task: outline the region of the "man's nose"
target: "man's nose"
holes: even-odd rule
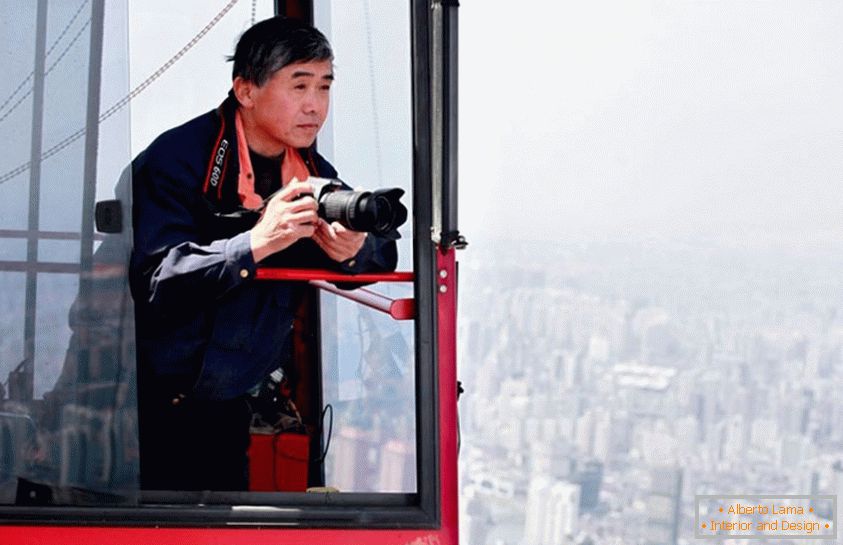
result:
[[[328,108],[328,98],[325,93],[324,93],[317,90],[306,94],[302,104],[302,111],[307,114],[325,115]]]
[[[311,92],[306,94],[302,104],[302,109],[304,113],[312,114],[318,110],[318,102],[317,93]]]

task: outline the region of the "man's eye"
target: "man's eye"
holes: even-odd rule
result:
[[[294,88],[298,90],[302,90],[306,89],[306,86],[303,84],[296,84]]]
[[[320,89],[324,91],[329,91],[331,87],[330,85],[323,85],[319,87],[321,88]]]

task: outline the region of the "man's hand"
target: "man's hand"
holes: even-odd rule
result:
[[[310,183],[294,179],[269,201],[260,218],[250,234],[250,239],[253,257],[256,263],[271,255],[288,247],[300,239],[314,236],[319,219],[317,215],[318,206],[312,195],[313,189]]]
[[[328,223],[319,217],[313,239],[330,258],[338,262],[342,262],[352,258],[357,255],[364,243],[367,233],[354,231],[350,230],[338,222]]]

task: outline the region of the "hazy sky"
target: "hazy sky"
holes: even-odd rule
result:
[[[739,237],[754,240],[820,238],[838,240],[843,221],[843,105],[843,44],[838,35],[843,22],[843,4],[835,0],[815,0],[810,2],[646,0],[606,2],[523,2],[514,10],[510,2],[463,2],[460,14],[460,122],[461,228],[471,238],[523,237],[554,241],[596,237],[663,236]]]
[[[470,239],[506,237],[546,240],[663,235],[753,240],[838,241],[843,225],[843,40],[843,4],[837,0],[637,0],[584,2],[580,0],[535,1],[514,5],[500,0],[466,0],[460,8],[460,121],[461,229]],[[352,112],[367,127],[380,129],[341,143],[342,149],[369,160],[372,147],[378,147],[378,179],[373,180],[352,161],[341,159],[340,169],[351,176],[353,185],[403,185],[408,181],[399,163],[411,161],[404,144],[409,134],[409,56],[405,66],[384,54],[408,55],[405,35],[384,30],[405,27],[408,11],[392,0],[347,1],[336,4],[356,16],[370,8],[372,30],[350,55],[344,36],[360,34],[335,21],[338,73],[335,111]],[[141,150],[156,134],[214,106],[223,97],[231,79],[224,59],[251,19],[252,1],[241,0],[219,24],[156,82],[131,102],[131,150],[121,137],[104,137],[102,154],[119,158],[102,174],[101,188],[109,188],[126,159]],[[105,109],[161,67],[228,2],[193,0],[173,6],[169,0],[121,1],[109,3],[110,32],[105,61],[107,85],[102,94]],[[128,111],[102,124],[103,134],[127,132]],[[68,18],[76,3],[54,5],[56,22]],[[271,0],[258,0],[255,16],[259,19],[271,14]],[[25,138],[19,141],[9,165],[27,154]],[[82,122],[69,114],[61,117],[69,131]],[[401,152],[383,158],[399,141]],[[123,52],[130,50],[128,68]],[[372,115],[372,104],[383,109]]]
[[[570,0],[521,2],[517,6],[498,0],[465,0],[460,9],[460,122],[461,228],[470,239],[521,238],[556,240],[673,235],[753,240],[838,241],[843,223],[843,108],[839,97],[843,95],[843,4],[837,0],[636,0],[589,2]],[[371,149],[378,146],[377,180],[343,157],[338,165],[354,185],[405,185],[407,176],[399,164],[409,164],[409,59],[405,34],[383,29],[406,29],[408,10],[396,9],[394,0],[347,0],[336,5],[357,16],[369,6],[371,32],[355,44],[340,31],[336,37],[338,76],[334,107],[362,128],[358,137],[338,143],[343,152],[372,163]],[[229,87],[230,66],[224,62],[239,34],[250,24],[252,2],[241,0],[218,26],[131,104],[131,151],[122,151],[122,139],[106,137],[104,155],[119,157],[102,177],[108,187],[125,161],[160,132],[216,105]],[[109,17],[129,17],[111,28],[124,29],[106,53],[107,86],[102,105],[106,108],[149,76],[197,33],[228,0],[171,3],[166,0],[127,2],[110,3]],[[117,115],[102,126],[102,131],[128,131]],[[258,0],[257,19],[270,15],[271,1]],[[126,51],[131,50],[127,71],[125,59],[112,51]]]
[[[736,238],[747,242],[837,240],[843,223],[843,104],[843,45],[838,34],[843,22],[843,4],[836,0],[789,1],[727,0],[532,1],[519,4],[486,0],[463,2],[460,11],[460,138],[461,228],[470,239],[525,238],[544,240],[678,236],[721,240]],[[250,16],[251,2],[240,2],[212,33],[147,92],[134,101],[132,134],[137,148],[162,129],[207,109],[227,88],[228,68],[222,61]],[[130,28],[133,85],[155,69],[213,15],[206,10],[169,10],[168,21],[155,21],[158,4],[130,5]],[[393,3],[371,0],[373,58],[354,58],[337,42],[338,83],[335,109],[342,106],[342,87],[350,84],[349,66],[357,73],[382,61],[384,18],[402,19]],[[385,93],[396,85],[384,85],[384,72],[378,72],[376,95],[371,101],[365,87],[354,93],[369,106],[379,100],[381,124],[410,106]],[[384,143],[406,138],[381,125],[379,139]],[[344,160],[340,170],[357,179],[366,177]],[[362,110],[358,119],[370,125],[370,114]],[[259,2],[259,19],[269,7],[268,2]],[[368,130],[360,146],[372,147]],[[404,89],[406,73],[393,82]],[[166,23],[172,30],[162,34],[156,30]],[[366,178],[354,184],[373,185]]]

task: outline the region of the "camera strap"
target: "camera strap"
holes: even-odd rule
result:
[[[260,210],[264,200],[255,192],[254,175],[237,100],[230,91],[229,95],[217,109],[216,113],[219,124],[214,145],[211,150],[203,186],[203,194],[213,209],[226,213],[235,212],[239,209]],[[317,175],[312,150],[300,150],[288,146],[284,152],[284,157],[281,167],[281,183],[285,185],[295,177],[302,181],[312,175]],[[232,153],[236,154],[236,168],[231,168]]]
[[[240,204],[236,191],[237,168],[230,168],[232,150],[237,147],[237,139],[235,123],[235,114],[237,107],[236,98],[231,93],[216,110],[217,132],[208,160],[205,179],[203,185],[203,194],[205,198],[214,209],[231,212],[238,208]]]

